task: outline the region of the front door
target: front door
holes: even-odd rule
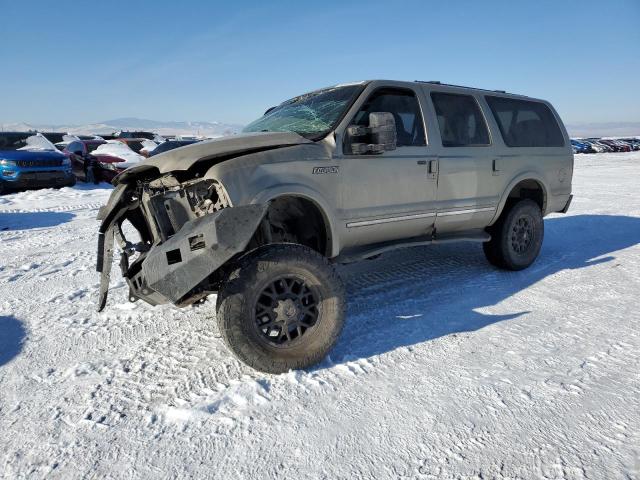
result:
[[[389,112],[394,116],[397,133],[397,149],[379,154],[351,155],[348,146],[343,150],[344,154],[340,160],[341,196],[341,215],[347,229],[347,238],[358,239],[353,243],[371,243],[428,234],[432,229],[435,219],[433,203],[436,197],[437,179],[437,163],[431,149],[426,140],[423,116],[418,96],[412,89],[380,88],[371,93],[351,120],[350,125],[367,126],[370,112]]]

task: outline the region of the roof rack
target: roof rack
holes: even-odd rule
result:
[[[415,80],[416,83],[424,83],[440,85],[447,86],[462,88],[466,88],[483,91],[501,93],[508,93],[504,90],[495,90],[478,88],[474,87],[470,87],[461,85],[451,84],[442,83],[441,81],[431,81]]]

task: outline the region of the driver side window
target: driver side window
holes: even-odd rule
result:
[[[370,112],[388,112],[392,114],[395,120],[397,135],[397,146],[426,146],[426,140],[420,108],[414,92],[410,90],[383,88],[373,92],[355,116],[352,122],[353,125],[368,126]]]

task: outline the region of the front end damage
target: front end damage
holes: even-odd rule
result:
[[[153,305],[168,303],[188,305],[215,291],[219,269],[233,257],[246,249],[267,212],[268,205],[231,206],[225,191],[214,179],[196,179],[181,183],[169,174],[151,181],[139,181],[134,184],[119,184],[112,194],[107,205],[101,208],[98,217],[100,221],[97,266],[101,276],[98,312],[105,308],[106,303],[115,241],[121,249],[120,269],[130,288],[129,298],[132,302],[141,299]],[[136,236],[136,231],[138,237],[134,243],[124,235]],[[129,222],[133,228],[123,228]]]

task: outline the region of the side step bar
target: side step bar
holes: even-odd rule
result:
[[[475,231],[463,232],[452,234],[417,237],[400,241],[383,242],[353,249],[341,254],[332,261],[343,264],[352,263],[369,258],[391,251],[404,248],[434,244],[439,244],[457,242],[487,242],[491,240],[491,236],[483,230],[477,230]]]

